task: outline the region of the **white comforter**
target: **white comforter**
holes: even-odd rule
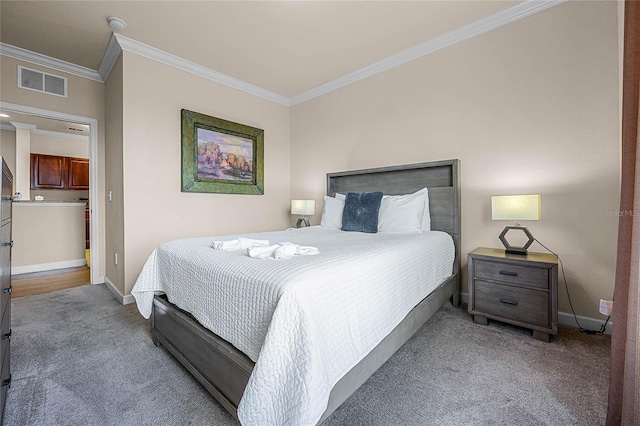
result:
[[[309,227],[296,230],[246,235],[251,238],[269,239],[271,244],[282,241],[319,248],[320,254],[275,261],[268,261],[250,258],[245,251],[217,251],[212,248],[213,237],[178,240],[159,245],[148,259],[132,291],[142,315],[146,318],[150,316],[154,292],[165,292],[170,302],[188,311],[204,326],[231,343],[256,362],[238,409],[238,415],[242,425],[312,425],[317,423],[326,408],[331,388],[400,322],[415,305],[451,275],[454,256],[453,242],[445,232],[429,232],[418,234],[369,234]]]

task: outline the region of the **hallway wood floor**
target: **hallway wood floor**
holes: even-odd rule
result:
[[[75,268],[70,268],[57,271],[25,274],[17,275],[12,277],[12,298],[45,293],[90,284],[90,268],[85,266]]]

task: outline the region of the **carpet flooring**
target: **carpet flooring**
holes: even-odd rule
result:
[[[610,337],[585,335],[561,326],[559,334],[549,343],[533,340],[529,330],[493,322],[487,326],[475,325],[464,309],[455,309],[447,303],[428,323],[322,425],[597,425],[605,423]],[[12,383],[8,396],[3,425],[239,425],[164,349],[153,346],[147,321],[142,318],[134,305],[121,306],[103,285],[93,285],[12,300],[12,335],[11,346]]]

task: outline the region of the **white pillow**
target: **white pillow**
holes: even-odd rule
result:
[[[431,223],[430,216],[429,203],[429,199],[428,188],[425,187],[424,190],[426,191],[425,202],[423,218],[422,223],[422,232],[431,231]]]
[[[335,196],[336,199],[345,200],[346,200],[346,194],[338,193],[336,193]]]
[[[342,218],[345,201],[343,199],[324,196],[324,206],[320,225],[325,228],[342,229]]]
[[[428,206],[428,193],[426,187],[412,194],[397,196],[384,196],[382,200],[379,213],[378,228],[378,232],[385,233],[421,233],[423,229],[423,225],[425,206]]]

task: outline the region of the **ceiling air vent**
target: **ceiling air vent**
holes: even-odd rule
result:
[[[66,78],[19,66],[18,67],[18,87],[21,88],[50,94],[58,96],[67,97],[67,80]]]

